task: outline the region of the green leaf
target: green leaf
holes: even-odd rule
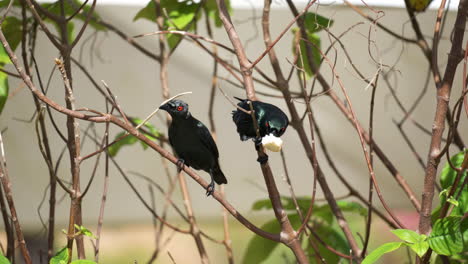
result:
[[[260,263],[268,258],[271,254],[281,243],[269,240],[255,234],[254,236],[249,242],[243,258],[242,263],[248,264],[251,263]],[[281,229],[277,219],[273,219],[261,226],[261,229],[273,233],[280,233]],[[298,228],[301,224],[299,217],[296,213],[291,215],[287,215],[290,221],[294,228]]]
[[[299,56],[300,56],[297,62],[297,66],[302,69],[306,71],[306,78],[310,78],[313,74],[312,70],[310,66],[306,51],[306,45],[311,47],[313,63],[317,68],[321,62],[321,54],[318,50],[321,48],[321,44],[320,37],[316,34],[307,32],[307,36],[308,42],[301,39],[299,39],[300,51]],[[295,40],[297,38],[300,38],[300,32],[298,28],[294,28],[290,31],[296,36],[293,38],[293,42],[292,47],[293,55],[296,56],[297,50]],[[304,62],[304,67],[303,65]]]
[[[390,231],[397,236],[402,240],[409,243],[405,244],[410,247],[418,256],[422,257],[427,251],[429,247],[429,245],[427,241],[427,236],[423,234],[419,234],[416,232],[412,230],[404,229],[396,229]]]
[[[17,48],[22,39],[22,21],[16,17],[10,16],[11,17],[7,17],[1,25],[2,30],[10,46],[13,51]],[[7,55],[7,61],[4,60],[0,54],[0,63],[10,63],[10,59]],[[4,51],[4,49],[3,45],[0,45],[1,48],[5,54],[6,56],[6,51]]]
[[[209,15],[208,16],[214,20],[215,24],[216,27],[220,27],[224,25],[223,24],[219,16],[219,11],[217,7],[216,0],[207,0],[204,6],[202,7],[205,9],[205,13]],[[232,14],[232,9],[229,0],[226,0],[224,1],[227,8],[229,14]]]
[[[146,128],[150,134],[146,134],[145,132],[145,136],[151,140],[154,141],[158,138],[161,137],[161,132],[153,125],[147,122],[142,126],[146,127]],[[144,121],[138,118],[131,118],[131,120],[134,124],[139,125]],[[146,143],[142,142],[141,142],[144,149],[145,149],[148,147]]]
[[[61,250],[56,253],[56,255],[51,258],[49,264],[67,264],[69,259],[68,251],[67,247],[65,247],[61,249]]]
[[[468,253],[468,218],[465,218],[462,222],[460,226],[460,230],[462,233],[463,247],[463,251],[466,253]]]
[[[409,7],[415,11],[417,12],[421,12],[426,10],[426,9],[433,0],[409,0]]]
[[[114,157],[120,150],[123,146],[132,145],[139,141],[136,137],[132,135],[129,135],[124,138],[120,140],[108,148],[108,152],[110,156]],[[145,134],[145,136],[151,140],[155,140],[161,136],[161,134],[153,125],[149,123],[145,123],[144,125],[151,134],[152,135]],[[142,124],[143,120],[136,118],[131,118],[132,122],[137,125]],[[118,139],[122,137],[127,133],[125,132],[119,132],[115,137],[115,139]],[[143,148],[143,149],[147,149],[147,144],[141,141],[140,141]]]
[[[89,260],[74,260],[76,261],[72,261],[71,264],[97,264],[96,262]]]
[[[338,226],[331,226],[325,224],[321,225],[314,225],[313,230],[315,231],[322,241],[336,250],[344,254],[349,254],[350,248],[341,230]],[[317,240],[315,245],[318,245],[318,249],[321,256],[325,259],[325,263],[340,263],[341,257],[333,253],[319,242]],[[307,246],[309,249],[309,261],[312,263],[316,263],[315,252],[311,246]],[[308,239],[304,238],[308,243],[309,243]]]
[[[407,243],[408,246],[420,257],[421,257],[426,253],[429,248],[429,243],[426,241],[420,241],[422,242],[414,243]]]
[[[345,212],[348,212],[357,213],[361,216],[367,216],[367,209],[360,204],[356,202],[351,202],[342,200],[338,200],[337,203],[341,210]]]
[[[317,14],[315,13],[309,12],[304,15],[305,26],[308,32],[310,33],[314,33],[319,31],[323,29],[323,28],[327,28],[332,26],[334,22],[333,20],[327,18]]]
[[[455,180],[457,173],[457,171],[453,170],[449,163],[447,162],[441,172],[440,178],[440,182],[441,186],[443,189],[447,189],[452,186],[452,185]],[[452,156],[450,160],[454,167],[459,168],[461,167],[464,157],[465,153],[462,151],[456,154],[457,155]],[[466,177],[467,172],[465,171],[460,182],[463,182],[464,177]]]
[[[445,218],[437,220],[434,225],[431,233],[428,239],[429,244],[430,248],[436,252],[437,254],[450,256],[458,253],[463,250],[463,238],[460,226],[461,221],[461,217],[457,216],[450,216]]]
[[[424,236],[424,239],[422,240],[426,239],[426,236],[424,235],[419,234],[416,232],[412,230],[404,229],[396,229],[390,231],[397,236],[397,237],[406,242],[412,243],[416,243],[420,241],[421,241],[421,237]]]
[[[138,141],[138,139],[132,135],[129,135],[124,138],[118,141],[109,147],[108,150],[109,155],[112,157],[116,156],[120,149],[124,146],[128,145],[132,145]],[[124,136],[127,133],[125,132],[120,132],[115,136],[115,140],[120,138]]]
[[[11,0],[0,0],[0,8],[3,8],[8,6],[10,1]],[[13,5],[14,6],[21,6],[21,5],[18,0],[14,0]]]
[[[455,180],[457,175],[457,171],[453,170],[450,166],[448,162],[447,162],[441,172],[440,177],[440,183],[443,189],[449,190],[453,184]],[[466,212],[468,212],[468,188],[464,188],[461,192],[460,198],[455,202],[452,198],[449,202],[453,203],[454,202],[459,204],[452,210],[451,216],[462,216]],[[456,168],[460,168],[462,164],[464,157],[465,153],[466,152],[462,151],[451,157],[451,162]],[[466,170],[462,175],[456,190],[454,193],[455,198],[460,191],[461,185],[467,176],[467,172]],[[444,199],[441,199],[441,205],[444,203]]]
[[[164,23],[165,29],[171,29],[189,31],[194,31],[195,27],[195,22],[191,26],[190,24],[194,19],[198,21],[199,17],[198,15],[195,19],[196,11],[200,8],[200,4],[190,1],[183,1],[165,0],[161,0],[161,9],[166,10],[169,17],[168,18],[164,17]],[[155,23],[156,19],[156,15],[155,4],[153,0],[151,0],[145,7],[138,12],[134,18],[134,21],[141,19],[145,19]],[[166,36],[169,47],[171,50],[175,48],[181,40],[183,36],[176,34],[167,34]]]
[[[264,209],[272,209],[272,205],[271,200],[267,199],[261,199],[263,200],[259,200],[255,201],[253,205],[252,206],[252,210],[258,211]]]
[[[8,79],[8,75],[2,72],[0,72],[0,113],[1,113],[4,107],[8,97],[9,90]]]
[[[448,198],[447,201],[448,202],[452,204],[456,207],[459,205],[459,202],[452,196]]]
[[[10,264],[10,261],[5,257],[0,254],[0,264]]]
[[[362,262],[362,264],[369,264],[374,263],[383,255],[390,252],[394,251],[398,249],[403,245],[405,245],[405,243],[401,242],[389,242],[391,243],[386,243],[380,246],[369,254]]]
[[[81,234],[91,238],[96,239],[96,238],[92,232],[88,229],[86,227],[77,225],[75,223],[75,227]]]

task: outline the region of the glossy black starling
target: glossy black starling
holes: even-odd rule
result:
[[[178,164],[179,168],[185,165],[189,166],[197,170],[203,170],[209,173],[211,177],[211,181],[206,194],[208,196],[212,194],[215,188],[214,181],[218,184],[226,184],[227,180],[220,168],[218,160],[219,154],[216,144],[209,131],[204,124],[195,118],[190,114],[188,104],[180,100],[172,100],[167,103],[159,107],[168,112],[172,118],[172,122],[169,128],[169,141],[179,159]]]
[[[251,115],[248,114],[238,109],[232,112],[233,116],[233,120],[237,127],[237,131],[239,134],[242,141],[252,138],[256,140],[257,144],[259,144],[262,137],[271,134],[277,137],[283,135],[288,126],[289,122],[288,118],[283,111],[274,105],[258,101],[252,101],[252,105],[255,112],[255,116],[259,126],[260,138],[258,138],[253,124]],[[242,99],[234,97],[240,101],[237,105],[245,110],[250,111],[250,107],[247,99]]]

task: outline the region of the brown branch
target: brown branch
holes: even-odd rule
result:
[[[3,142],[3,138],[0,132],[0,159],[1,157],[0,164],[0,179],[10,211],[13,224],[14,225],[18,243],[25,262],[27,264],[32,264],[32,262],[26,243],[18,217],[15,206],[11,186],[12,186],[11,182],[9,178],[8,171],[6,165],[6,160]]]
[[[440,85],[437,85],[437,99],[436,110],[433,125],[432,136],[428,156],[428,158],[424,180],[424,187],[422,197],[422,206],[420,214],[419,225],[419,233],[428,235],[431,230],[431,214],[437,170],[440,160],[442,135],[445,127],[445,122],[447,115],[451,89],[453,84],[454,78],[458,65],[461,60],[460,54],[462,54],[462,45],[466,24],[468,9],[468,0],[461,0],[459,3],[456,19],[454,24],[453,39],[443,79]],[[420,263],[429,263],[430,258],[432,251],[428,251],[422,259]],[[434,40],[438,35],[439,26],[437,22],[434,34]],[[438,50],[434,48],[433,54],[435,57]],[[443,9],[444,0],[439,9]]]
[[[103,116],[90,116],[80,112],[74,111],[56,103],[41,92],[36,87],[32,82],[30,78],[19,65],[18,60],[8,43],[3,32],[0,27],[0,41],[4,47],[13,64],[27,86],[39,99],[57,111],[68,116],[68,115],[78,119],[99,123],[104,123],[109,122],[115,124],[136,137],[145,143],[160,154],[164,158],[175,164],[177,164],[178,159],[145,136],[139,132],[136,128],[127,124],[115,116],[107,114]],[[249,221],[238,212],[227,200],[223,199],[219,192],[215,191],[212,196],[219,202],[242,224],[255,233],[265,238],[279,242],[280,238],[280,234],[273,234],[260,229]],[[188,167],[184,167],[184,171],[205,189],[208,187],[208,183]]]
[[[216,59],[214,60],[211,86],[210,99],[208,112],[211,134],[216,141],[216,128],[214,120],[214,104],[215,100],[216,90],[218,86],[218,63]],[[223,206],[221,209],[221,213],[223,221],[223,233],[224,235],[223,244],[226,250],[227,259],[229,264],[234,264],[234,259],[233,254],[231,237],[229,229],[228,212]],[[212,40],[213,34],[211,25],[209,17],[207,13],[205,13],[205,23],[208,35]],[[217,58],[218,54],[217,46],[212,44],[212,52]],[[220,185],[220,191],[224,199],[226,198],[225,192],[224,185]]]
[[[3,189],[4,188],[0,187],[0,208],[2,215],[3,222],[6,235],[7,242],[7,246],[6,255],[3,249],[3,253],[10,262],[13,263],[14,259],[15,248],[15,244],[14,231],[11,224],[10,220],[10,216],[8,214],[7,209],[8,211],[7,205],[5,201],[5,197],[3,193]]]
[[[267,160],[259,163],[263,174],[271,202],[273,206],[273,210],[277,219],[281,226],[281,230],[280,241],[291,249],[295,255],[296,259],[299,263],[309,263],[304,251],[301,247],[300,241],[289,220],[282,206],[280,195],[278,190],[270,167],[266,155],[262,146],[257,149],[258,160]],[[252,65],[247,58],[241,41],[233,25],[229,14],[225,5],[224,0],[217,0],[218,9],[220,14],[220,18],[223,24],[233,46],[236,52],[236,56],[239,62],[243,80],[243,82],[249,102],[254,127],[258,129],[258,124],[256,123],[255,114],[253,110],[252,103],[256,98],[252,75]]]
[[[462,51],[462,43],[464,34],[468,4],[468,0],[461,0],[458,7],[458,11],[454,25],[453,41],[449,55],[447,65],[441,85],[437,89],[437,102],[435,115],[433,125],[433,132],[430,145],[426,170],[424,181],[424,188],[422,198],[422,204],[419,223],[419,233],[428,235],[431,229],[431,218],[432,202],[434,194],[434,186],[436,178],[437,170],[440,160],[440,151],[442,135],[445,127],[446,114],[450,98],[450,93],[457,67],[461,59],[460,55]]]
[[[95,260],[98,264],[99,260],[100,246],[101,236],[103,224],[105,205],[106,205],[108,189],[109,185],[109,156],[107,152],[106,151],[105,162],[105,169],[104,178],[103,189],[100,208],[96,233],[96,239],[95,250],[94,254],[95,256]],[[106,123],[104,135],[105,140],[105,144],[108,145],[109,143],[109,123]],[[108,104],[106,102],[106,108],[108,108]]]
[[[199,253],[200,254],[201,262],[204,264],[206,264],[210,262],[203,242],[201,238],[200,231],[194,215],[193,210],[191,203],[191,199],[188,190],[187,183],[181,170],[178,174],[179,182],[182,192],[184,205],[186,210],[189,221],[190,227],[190,233],[194,239]]]
[[[366,162],[367,166],[378,196],[380,200],[386,211],[390,214],[393,219],[401,228],[406,228],[393,213],[388,206],[384,199],[379,186],[376,179],[374,170],[372,165],[370,161],[370,156],[368,151],[366,147],[366,143],[363,134],[363,132],[358,125],[357,117],[356,116],[350,99],[348,95],[345,87],[337,73],[335,69],[331,64],[327,56],[326,56],[316,47],[325,59],[330,66],[330,68],[335,76],[342,91],[346,99],[347,104],[350,112],[352,121],[357,131]],[[304,39],[303,40],[312,45],[314,44]],[[369,142],[372,142],[372,138],[370,138]]]
[[[376,21],[376,19],[367,14],[366,14],[360,9],[348,1],[345,0],[344,3],[350,7],[357,13],[360,15],[373,23],[381,29],[386,32],[392,36],[405,42],[417,44],[417,40],[415,39],[408,38],[395,32],[391,30],[387,27],[380,23]]]
[[[241,41],[233,25],[229,14],[226,6],[224,0],[216,0],[218,7],[219,12],[219,16],[222,22],[230,40],[235,50],[237,59],[238,59],[243,79],[243,84],[246,90],[247,98],[253,101],[257,100],[256,96],[252,76],[252,65],[249,61],[246,55]]]

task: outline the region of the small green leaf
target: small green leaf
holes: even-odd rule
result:
[[[436,221],[433,227],[433,229],[428,239],[429,244],[430,248],[436,252],[437,254],[450,256],[458,253],[463,250],[463,238],[462,233],[460,229],[461,217],[457,216],[448,216],[450,217],[443,218]]]
[[[108,148],[108,152],[110,156],[114,157],[120,150],[123,146],[132,145],[139,141],[135,136],[131,135],[127,135],[126,137],[113,144],[113,145]],[[151,140],[155,140],[161,136],[161,134],[153,125],[149,123],[145,123],[144,128],[145,126],[151,135],[145,134],[145,136]],[[137,125],[142,124],[143,120],[136,118],[131,118],[132,122]],[[118,139],[122,137],[127,133],[125,132],[119,132],[115,137],[115,139]],[[147,144],[143,142],[141,142],[143,149],[147,149]]]
[[[138,141],[139,140],[135,137],[131,135],[129,135],[124,138],[118,141],[109,147],[108,150],[109,155],[112,157],[116,156],[120,149],[124,146],[128,145],[132,145]],[[115,139],[118,139],[122,137],[127,133],[124,132],[119,132],[115,137]]]
[[[189,24],[194,20],[198,20],[199,16],[195,17],[196,13],[200,8],[200,3],[196,3],[191,1],[183,1],[165,0],[161,0],[161,9],[166,10],[169,17],[168,18],[164,17],[164,23],[165,29],[191,31],[195,31],[195,23]],[[156,14],[155,3],[151,0],[145,7],[138,12],[134,18],[134,21],[141,19],[145,19],[155,23],[156,19]],[[166,36],[168,45],[171,50],[175,48],[181,40],[183,36],[176,34],[167,34]]]
[[[8,6],[10,2],[10,0],[0,0],[0,8],[3,8]],[[18,0],[14,0],[13,5],[14,6],[21,6],[21,5]]]
[[[75,228],[77,228],[80,234],[84,235],[91,238],[96,239],[96,238],[92,232],[90,230],[83,226],[79,226],[75,224]]]
[[[421,257],[426,253],[429,248],[429,243],[426,241],[420,241],[422,242],[414,243],[407,243],[406,245],[410,247],[419,257]]]
[[[71,264],[97,264],[96,262],[89,260],[74,260],[76,261],[72,261]]]
[[[56,253],[56,255],[51,258],[49,264],[67,264],[69,259],[68,251],[67,247],[65,247],[61,249],[61,250]]]
[[[13,51],[17,48],[22,39],[22,21],[16,17],[10,16],[5,19],[1,25],[2,30],[10,46]],[[4,49],[3,45],[0,45],[0,64],[4,64],[11,63],[10,59]]]
[[[144,125],[153,136],[149,136],[148,134],[148,138],[152,139],[153,140],[157,140],[155,139],[161,136],[161,134],[157,128],[153,125],[147,122]],[[138,118],[131,118],[131,121],[137,125],[139,125],[144,121]]]
[[[421,257],[422,256],[426,253],[429,247],[429,245],[427,241],[427,236],[423,234],[419,234],[416,232],[412,230],[404,229],[398,229],[394,230],[390,231],[397,236],[402,240],[409,243],[405,244],[410,247],[417,255]]]
[[[10,261],[5,257],[1,255],[0,256],[0,264],[10,264]]]
[[[313,229],[324,243],[330,246],[336,250],[344,254],[349,254],[350,250],[350,247],[345,238],[342,231],[338,225],[331,226],[324,224],[314,225]],[[340,261],[341,257],[332,252],[320,243],[321,242],[316,241],[316,245],[318,245],[319,252],[321,256],[325,259],[324,263],[341,263]],[[316,263],[316,253],[313,249],[312,246],[308,246],[309,250],[309,261],[312,263]],[[307,238],[303,238],[309,243],[310,243]]]
[[[425,236],[424,237],[423,241],[426,237],[425,235],[421,235],[416,232],[412,230],[404,229],[396,229],[390,231],[402,240],[406,242],[412,243],[416,243],[420,241],[421,241],[421,236]]]
[[[466,212],[468,212],[468,188],[460,189],[461,185],[467,176],[468,172],[466,170],[462,175],[456,190],[455,190],[454,194],[455,198],[461,189],[461,194],[458,200],[457,199],[458,204],[452,211],[451,216],[462,216]],[[457,175],[457,171],[452,169],[448,161],[441,172],[440,177],[440,182],[443,189],[449,190],[452,186],[455,180]],[[451,161],[454,167],[459,168],[461,167],[464,157],[465,153],[466,152],[462,151],[451,157]],[[441,200],[441,206],[444,202],[444,200]],[[451,202],[456,202],[452,200]]]
[[[152,22],[155,22],[156,20],[155,2],[152,0],[150,0],[147,5],[138,12],[135,16],[133,20],[134,21],[138,20],[139,19],[146,19]]]
[[[356,202],[345,201],[343,200],[338,200],[337,203],[341,210],[345,212],[350,212],[357,213],[361,216],[367,216],[367,209],[360,204]]]
[[[394,251],[398,249],[403,245],[405,245],[405,243],[401,242],[389,242],[391,243],[386,243],[380,246],[369,254],[362,262],[362,264],[369,264],[374,263],[383,255],[390,252]]]
[[[9,90],[8,79],[8,75],[2,72],[0,72],[0,113],[2,112],[8,97]]]
[[[439,194],[439,198],[442,198],[442,196],[447,195],[448,191],[448,189],[443,189]]]
[[[255,234],[254,236],[249,242],[243,258],[242,263],[248,264],[253,263],[260,263],[268,258],[271,254],[281,243],[269,240]],[[281,229],[277,219],[274,219],[261,226],[261,229],[273,233],[280,233]],[[298,228],[301,224],[299,217],[296,213],[291,215],[287,215],[290,221],[294,228]]]
[[[307,42],[299,38],[300,52],[301,53],[297,53],[296,42],[295,44],[295,39],[300,37],[300,32],[298,28],[294,28],[290,31],[296,36],[293,40],[292,49],[294,56],[298,55],[300,56],[297,62],[297,66],[302,69],[305,70],[307,78],[310,78],[313,74],[312,70],[310,66],[306,51],[306,45],[309,46],[312,53],[313,64],[316,68],[321,64],[321,54],[318,50],[321,48],[321,44],[320,37],[316,34],[307,32],[307,38],[308,42]],[[304,66],[301,65],[304,63]]]
[[[447,189],[452,186],[453,182],[454,182],[457,175],[457,171],[453,170],[449,163],[447,162],[441,172],[440,178],[440,182],[441,186],[443,189]],[[452,156],[450,160],[454,167],[459,168],[461,167],[464,157],[465,153],[462,151],[456,154],[457,155]],[[463,178],[466,176],[467,172],[465,171],[463,176],[460,182],[463,182]]]
[[[208,15],[208,16],[214,20],[215,24],[216,27],[220,27],[224,25],[223,24],[219,16],[219,11],[217,7],[216,0],[207,0],[203,7],[204,7],[205,11]],[[227,8],[229,14],[232,14],[232,9],[229,0],[225,0],[224,2]]]
[[[314,33],[319,31],[323,29],[323,28],[327,28],[332,26],[334,22],[333,20],[327,18],[317,14],[315,13],[309,12],[304,15],[305,26],[308,32],[310,33]]]
[[[267,199],[261,199],[263,200],[259,200],[255,201],[253,205],[252,206],[252,210],[258,211],[264,209],[272,209],[272,205],[271,200]]]
[[[448,202],[452,204],[456,207],[459,205],[459,202],[452,196],[448,198],[447,201]]]
[[[426,9],[433,0],[409,0],[409,7],[415,11],[417,12],[421,12],[426,10]]]

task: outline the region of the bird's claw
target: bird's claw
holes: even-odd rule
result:
[[[211,181],[211,182],[208,186],[206,190],[207,190],[206,192],[206,196],[208,196],[212,195],[215,189],[215,185],[213,181]]]
[[[268,162],[268,156],[266,153],[265,156],[261,156],[257,158],[257,161],[261,164],[263,165],[264,164]]]
[[[182,171],[185,165],[185,160],[183,159],[178,159],[178,161],[176,163],[178,170],[178,171]]]

